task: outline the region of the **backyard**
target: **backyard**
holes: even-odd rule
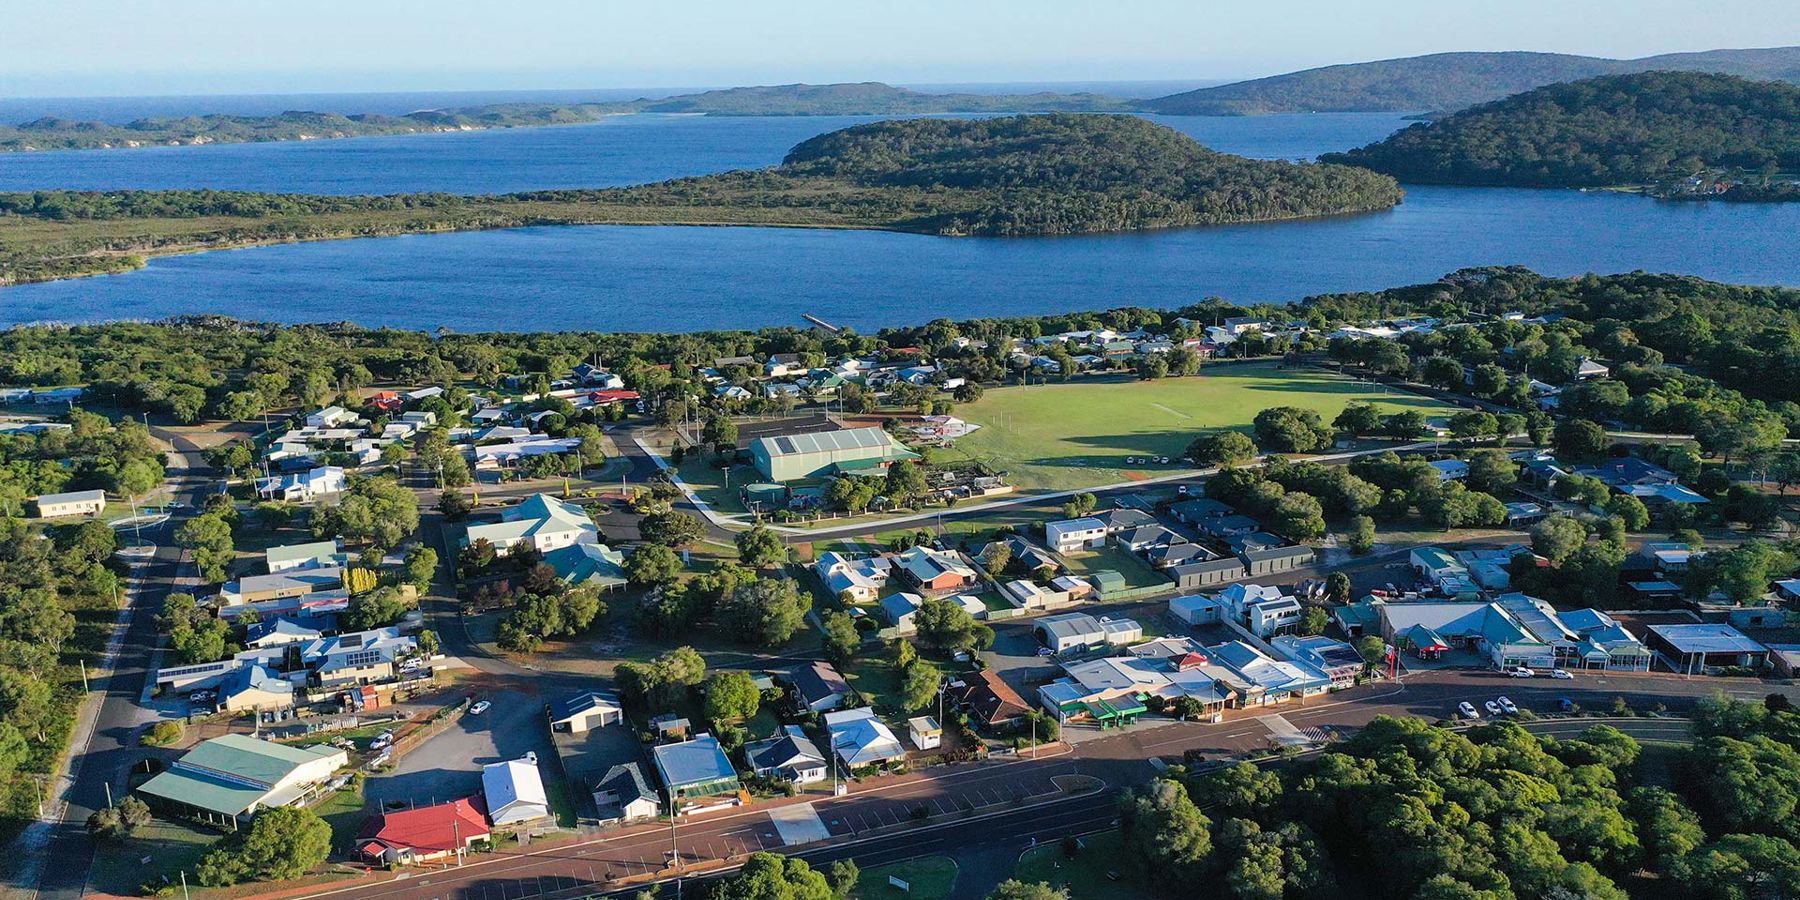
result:
[[[1267,407],[1292,406],[1318,411],[1327,424],[1348,404],[1362,400],[1373,403],[1385,414],[1415,409],[1429,416],[1447,415],[1452,409],[1433,400],[1314,369],[1282,369],[1275,363],[1206,367],[1199,376],[1142,381],[1111,377],[1037,386],[989,389],[978,402],[959,406],[956,415],[983,427],[955,441],[953,449],[935,451],[946,458],[967,457],[1007,473],[1008,480],[1022,490],[1055,491],[1142,479],[1180,471],[1176,464],[1128,464],[1127,458],[1180,457],[1194,438],[1208,430],[1226,428],[1248,431],[1256,414]]]

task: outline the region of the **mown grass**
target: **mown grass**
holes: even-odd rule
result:
[[[861,870],[857,881],[850,895],[854,900],[885,900],[889,898],[909,900],[939,900],[948,896],[953,888],[958,869],[955,861],[945,856],[928,856]],[[888,882],[890,875],[908,883],[908,890],[903,890]]]
[[[946,457],[966,457],[1007,473],[1008,480],[1023,490],[1068,490],[1180,472],[1179,465],[1128,464],[1125,459],[1157,456],[1180,457],[1194,438],[1210,430],[1231,429],[1249,432],[1256,413],[1270,407],[1293,406],[1318,411],[1328,424],[1350,402],[1373,402],[1384,414],[1413,409],[1431,416],[1448,414],[1452,409],[1430,399],[1312,369],[1284,369],[1273,363],[1205,367],[1198,376],[1139,382],[1128,377],[1101,377],[1035,386],[991,389],[976,403],[959,406],[957,415],[983,427],[955,441],[952,449],[935,451]]]

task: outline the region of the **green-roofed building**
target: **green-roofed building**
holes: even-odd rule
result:
[[[625,587],[627,579],[623,565],[624,553],[603,544],[581,543],[549,552],[543,556],[543,562],[551,566],[561,580],[570,585],[597,584],[603,592]]]
[[[784,482],[847,472],[862,474],[877,474],[899,460],[918,458],[917,454],[904,448],[880,427],[862,427],[835,431],[787,435],[759,438],[751,444],[751,456],[759,470],[769,482]]]
[[[345,561],[339,540],[334,539],[309,543],[271,547],[265,551],[265,563],[269,574],[278,574],[292,570],[343,567]]]
[[[324,745],[305,748],[287,746],[239,734],[230,734],[200,743],[169,768],[140,786],[137,791],[152,808],[164,815],[197,820],[223,829],[236,830],[260,809],[292,805],[317,792],[336,770],[349,764],[345,751]]]

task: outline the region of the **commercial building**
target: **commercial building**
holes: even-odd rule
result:
[[[1042,617],[1033,624],[1033,631],[1044,645],[1057,654],[1108,646],[1121,646],[1142,639],[1143,630],[1140,624],[1130,619],[1099,618],[1083,613],[1067,613]]]
[[[224,679],[218,693],[221,706],[229,712],[284,709],[294,704],[294,684],[263,665],[250,665],[235,670]]]
[[[902,447],[878,426],[831,431],[758,438],[751,443],[751,455],[754,463],[765,479],[774,482],[783,482],[835,474],[878,474],[897,461],[917,458],[917,454]]]
[[[246,576],[237,580],[224,583],[221,587],[220,597],[228,606],[306,596],[318,592],[332,590],[343,586],[341,567],[325,568],[301,568],[286,570],[275,574]]]
[[[908,719],[908,737],[916,749],[921,750],[935,749],[941,746],[943,730],[936,719],[930,716],[920,716]]]
[[[104,510],[106,503],[105,492],[101,490],[80,491],[41,495],[35,498],[34,503],[39,518],[54,518],[83,515],[98,515]]]
[[[741,787],[737,773],[715,736],[703,733],[685,741],[659,745],[651,749],[655,766],[669,795],[681,799],[692,800],[738,793]]]
[[[1649,626],[1649,645],[1666,658],[1677,672],[1695,673],[1717,668],[1761,668],[1768,660],[1769,651],[1765,646],[1726,624],[1704,623]]]
[[[1275,637],[1271,642],[1272,646],[1290,660],[1304,664],[1326,675],[1333,687],[1346,687],[1353,684],[1367,666],[1358,650],[1347,643],[1323,636],[1296,636],[1286,635]]]
[[[323,745],[306,748],[290,747],[234,733],[201,742],[167,769],[137,788],[150,807],[168,815],[192,819],[234,831],[258,810],[295,804],[315,794],[336,770],[348,764],[346,751]]]

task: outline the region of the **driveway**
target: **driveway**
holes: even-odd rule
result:
[[[527,751],[536,751],[542,764],[553,765],[554,757],[544,718],[542,697],[510,689],[484,696],[492,707],[481,715],[465,715],[447,731],[400,758],[396,769],[368,780],[365,791],[371,802],[384,805],[390,802],[424,805],[464,797],[480,792],[482,765],[522,757]]]

